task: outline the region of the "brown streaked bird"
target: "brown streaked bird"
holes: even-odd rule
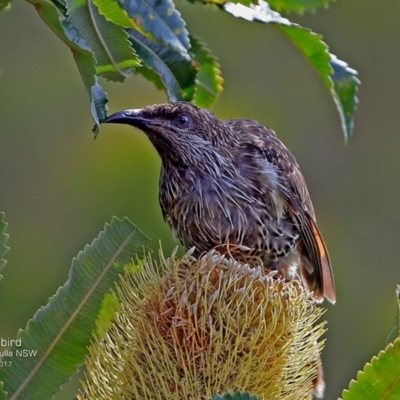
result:
[[[108,117],[105,122],[131,125],[145,132],[162,159],[159,199],[164,218],[186,249],[195,247],[195,256],[215,248],[221,252],[246,261],[252,258],[261,258],[267,268],[280,270],[289,279],[296,275],[297,266],[305,286],[312,291],[317,302],[321,302],[324,297],[334,304],[336,299],[333,275],[327,249],[317,226],[313,207],[304,178],[294,157],[272,130],[253,120],[237,119],[222,121],[210,112],[184,102],[148,106],[144,108],[121,111]]]

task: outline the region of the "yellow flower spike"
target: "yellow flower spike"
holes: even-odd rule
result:
[[[149,259],[140,271],[131,271],[122,279],[118,295],[122,300],[122,305],[105,337],[96,341],[91,347],[86,363],[86,379],[83,383],[84,393],[78,396],[79,400],[144,399],[155,400],[212,399],[215,394],[246,390],[264,400],[299,400],[312,398],[312,380],[316,378],[323,341],[317,342],[324,331],[324,323],[315,324],[324,311],[315,305],[312,295],[297,281],[286,282],[277,272],[269,272],[261,266],[253,267],[226,258],[215,251],[211,251],[198,260],[187,254],[181,259],[172,257],[156,265]]]

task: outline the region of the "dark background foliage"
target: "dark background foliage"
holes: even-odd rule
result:
[[[354,136],[345,147],[337,112],[321,80],[287,39],[271,26],[247,23],[211,8],[178,0],[177,5],[192,32],[199,34],[219,59],[225,81],[225,91],[213,110],[221,118],[247,117],[256,119],[273,128],[296,156],[307,179],[319,222],[331,254],[337,283],[338,301],[334,307],[327,305],[328,330],[326,349],[323,355],[327,385],[326,399],[336,399],[362,366],[382,348],[393,324],[395,309],[395,284],[400,282],[400,264],[398,256],[400,191],[398,187],[400,156],[399,70],[400,4],[393,0],[343,0],[331,4],[329,9],[301,17],[292,15],[291,19],[322,33],[332,52],[358,70],[362,81],[359,110],[356,115]],[[8,263],[2,272],[0,295],[0,338],[14,338],[17,331],[66,279],[72,257],[94,238],[112,216],[127,216],[153,239],[153,248],[157,250],[159,238],[167,255],[175,246],[158,206],[158,172],[160,163],[157,155],[142,133],[123,126],[103,126],[95,142],[90,131],[92,125],[87,96],[70,52],[43,23],[32,6],[23,2],[14,2],[11,9],[0,14],[0,167],[0,202],[8,223],[9,243]],[[123,85],[102,83],[109,95],[111,112],[166,101],[165,95],[139,76],[134,76]],[[72,396],[63,390],[56,398],[69,400]]]

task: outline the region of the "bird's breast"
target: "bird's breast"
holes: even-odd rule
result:
[[[191,173],[185,170],[185,174],[176,175],[174,179],[164,173],[160,177],[160,202],[164,216],[174,233],[186,248],[196,247],[198,253],[212,249],[228,243],[256,253],[260,253],[267,258],[296,246],[296,239],[293,233],[292,223],[283,217],[284,209],[283,203],[276,207],[276,203],[282,201],[278,197],[274,198],[272,194],[253,186],[251,182],[246,182],[242,176],[217,178],[210,176]],[[289,244],[286,239],[289,235],[292,239]]]

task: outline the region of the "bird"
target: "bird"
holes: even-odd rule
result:
[[[181,101],[171,103],[150,105],[141,109],[129,109],[114,113],[105,119],[105,123],[127,124],[144,132],[161,157],[161,168],[159,186],[159,200],[164,219],[186,249],[194,249],[195,257],[214,249],[238,260],[261,262],[267,269],[280,271],[287,280],[297,279],[299,270],[304,286],[311,291],[316,302],[321,303],[325,298],[332,303],[336,302],[335,284],[329,254],[317,224],[314,210],[304,177],[295,158],[272,129],[250,119],[232,119],[223,121],[208,110],[200,108],[190,103]],[[315,397],[322,397],[325,386],[322,367],[319,362],[318,374],[313,383]]]
[[[130,125],[143,131],[147,136],[161,157],[161,167],[159,187],[159,200],[164,219],[186,249],[194,248],[194,255],[198,256],[212,249],[216,249],[238,260],[260,260],[268,269],[280,271],[288,280],[296,276],[298,268],[305,287],[312,291],[315,300],[320,303],[325,298],[334,304],[336,300],[334,278],[327,248],[317,225],[314,210],[304,177],[295,158],[272,129],[250,119],[232,119],[223,121],[208,110],[199,108],[191,103],[181,102],[151,105],[140,109],[129,109],[112,114],[104,122]]]

